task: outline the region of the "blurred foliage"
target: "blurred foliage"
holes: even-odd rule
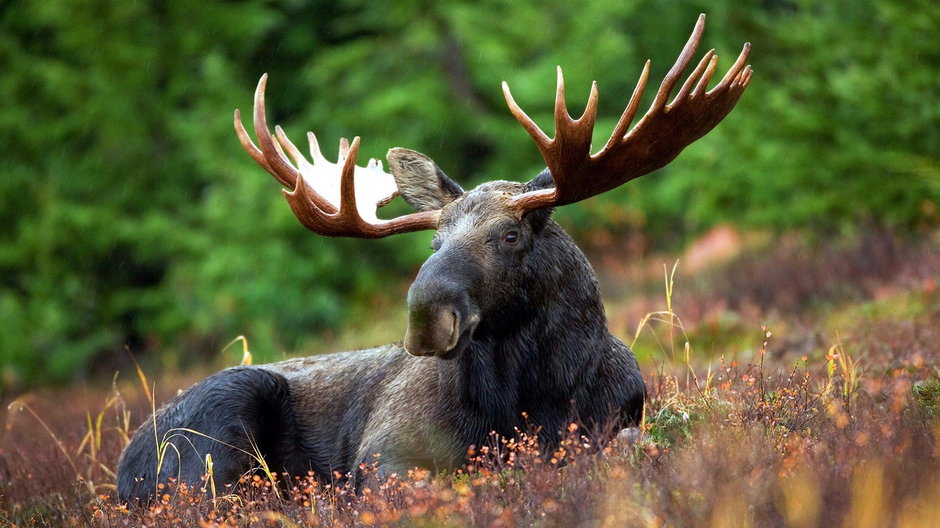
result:
[[[603,142],[616,121],[646,58],[653,59],[653,80],[666,73],[701,11],[710,15],[703,48],[716,47],[726,69],[745,40],[753,42],[754,81],[734,112],[722,125],[657,174],[557,214],[576,236],[591,230],[635,231],[668,245],[720,222],[780,229],[807,227],[833,233],[876,222],[910,230],[937,223],[940,194],[940,92],[938,88],[940,4],[928,0],[820,1],[763,0],[745,8],[729,0],[662,2],[635,0],[547,6],[513,0],[377,3],[355,0],[265,2],[14,0],[0,6],[0,239],[0,386],[82,379],[91,371],[127,363],[127,352],[171,361],[213,353],[236,334],[247,334],[260,360],[304,348],[392,285],[403,281],[427,254],[428,233],[377,241],[329,239],[312,235],[298,225],[271,180],[242,151],[231,129],[232,109],[250,107],[254,83],[269,71],[269,116],[295,138],[312,128],[324,139],[362,135],[364,156],[382,157],[389,146],[407,146],[430,154],[451,176],[468,186],[486,179],[529,179],[542,168],[539,153],[505,108],[498,82],[508,79],[519,102],[544,127],[550,127],[556,63],[565,67],[571,107],[584,104],[591,79],[599,80],[601,98],[596,143]]]

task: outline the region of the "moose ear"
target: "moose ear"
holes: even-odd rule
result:
[[[554,187],[554,181],[548,168],[546,168],[534,178],[525,184],[523,192],[527,192],[545,189]]]
[[[446,176],[444,172],[428,157],[418,152],[402,148],[393,148],[388,151],[387,158],[389,166],[402,198],[416,210],[421,211],[440,209],[464,193],[463,189],[455,182]]]

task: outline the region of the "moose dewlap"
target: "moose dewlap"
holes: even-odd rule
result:
[[[122,500],[147,500],[169,478],[199,485],[210,454],[216,484],[232,483],[263,459],[271,471],[305,476],[310,470],[325,480],[358,478],[357,468],[379,452],[378,473],[404,472],[416,466],[439,470],[461,466],[470,445],[484,445],[491,432],[512,436],[515,429],[540,428],[539,440],[550,446],[573,419],[583,424],[588,435],[614,431],[639,419],[644,401],[645,387],[633,353],[608,330],[594,272],[582,252],[551,216],[552,208],[590,198],[666,165],[691,143],[706,134],[730,112],[751,79],[747,44],[725,77],[711,90],[706,89],[718,63],[713,50],[706,53],[672,99],[667,102],[692,60],[704,29],[704,14],[645,114],[631,129],[649,75],[648,61],[632,96],[606,145],[592,156],[590,146],[599,95],[594,84],[583,116],[574,120],[566,109],[562,74],[559,68],[555,110],[555,138],[549,138],[518,106],[503,83],[507,105],[541,151],[548,168],[527,183],[492,181],[466,192],[425,155],[399,147],[388,151],[389,175],[375,159],[365,167],[355,166],[360,140],[341,140],[338,163],[326,161],[313,134],[309,134],[312,162],[276,126],[276,136],[267,128],[264,99],[267,76],[261,78],[255,95],[253,120],[258,146],[251,141],[236,110],[234,127],[246,152],[284,186],[288,204],[303,225],[321,235],[374,238],[423,229],[434,229],[433,253],[422,266],[408,292],[409,319],[403,342],[373,349],[294,359],[266,365],[225,369],[195,384],[147,418],[123,453],[118,468],[118,491]],[[381,221],[375,211],[399,194],[417,212]]]

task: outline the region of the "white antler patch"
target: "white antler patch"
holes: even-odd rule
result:
[[[344,137],[340,142],[337,164],[325,159],[314,133],[307,132],[312,163],[306,159],[288,139],[279,127],[276,128],[279,143],[283,145],[294,161],[306,184],[319,194],[332,205],[338,209],[340,205],[342,168],[348,156],[349,148],[348,142]],[[384,221],[377,217],[377,209],[385,205],[398,195],[398,188],[391,174],[384,171],[382,161],[371,158],[365,167],[356,166],[354,173],[356,201],[358,213],[363,220],[372,223],[380,223]]]

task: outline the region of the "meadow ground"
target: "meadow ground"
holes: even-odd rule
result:
[[[473,463],[454,474],[428,475],[418,471],[356,493],[319,484],[306,476],[277,476],[278,486],[265,474],[246,476],[236,491],[206,480],[204,489],[168,488],[150,509],[128,508],[112,499],[116,460],[129,435],[151,408],[145,387],[156,381],[158,404],[205,373],[152,373],[145,384],[133,373],[122,373],[111,388],[74,388],[25,394],[10,403],[0,441],[0,523],[21,527],[58,526],[657,526],[918,527],[935,525],[940,516],[940,241],[935,234],[912,241],[878,229],[830,243],[795,235],[778,238],[716,231],[689,249],[673,275],[674,257],[654,257],[638,263],[618,251],[622,240],[591,256],[599,270],[612,331],[637,350],[650,391],[645,419],[639,430],[605,443],[582,437],[575,423],[559,449],[543,454],[524,430],[515,438],[498,439],[473,453]],[[352,328],[330,345],[361,345],[362,329]]]

